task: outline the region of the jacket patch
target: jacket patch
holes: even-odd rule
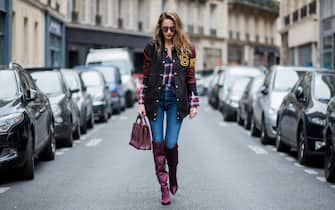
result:
[[[184,67],[188,67],[190,63],[190,62],[188,54],[184,53],[181,53],[180,57],[179,55],[180,61],[180,65]]]
[[[190,62],[189,67],[192,68],[194,67],[196,63],[196,59],[195,58],[191,58],[193,59],[190,59]]]

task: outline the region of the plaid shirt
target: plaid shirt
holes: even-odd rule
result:
[[[164,64],[163,72],[162,77],[162,88],[166,89],[166,90],[172,87],[174,87],[174,82],[173,67],[173,63],[176,61],[168,56],[166,49],[164,55],[166,57],[165,58],[163,62]],[[190,106],[192,107],[196,107],[199,106],[199,98],[197,94],[192,91],[189,95]],[[138,95],[139,100],[139,104],[144,104],[144,98],[143,89],[145,88],[147,88],[142,85],[141,86]]]

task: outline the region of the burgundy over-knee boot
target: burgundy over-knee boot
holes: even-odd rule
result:
[[[177,191],[178,187],[177,180],[177,174],[178,156],[178,145],[176,145],[176,146],[170,149],[166,147],[166,156],[169,169],[169,178],[170,190],[173,195],[175,195]]]
[[[161,187],[161,191],[162,195],[161,202],[163,205],[167,205],[171,203],[170,198],[169,190],[167,182],[168,178],[168,175],[166,169],[166,160],[165,147],[165,143],[166,142],[163,141],[159,142],[153,142],[153,153],[155,165],[155,169],[158,180],[159,183]]]

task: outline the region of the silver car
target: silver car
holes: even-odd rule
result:
[[[297,81],[304,75],[306,71],[312,70],[312,68],[281,66],[273,66],[267,74],[263,84],[257,92],[255,99],[253,102],[253,114],[251,122],[251,136],[261,136],[261,144],[267,144],[274,140],[276,136],[277,113],[280,105],[283,99],[288,93],[292,88]]]

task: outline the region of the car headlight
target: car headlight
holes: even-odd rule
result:
[[[3,116],[0,117],[0,132],[6,132],[13,126],[21,122],[24,118],[24,117],[23,113],[14,113],[12,114],[11,114]]]
[[[326,120],[324,119],[322,119],[318,117],[309,117],[309,121],[314,124],[322,126],[325,126],[326,124]]]

